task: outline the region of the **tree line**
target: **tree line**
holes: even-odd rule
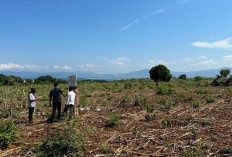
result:
[[[23,79],[20,77],[11,75],[9,76],[1,74],[0,75],[0,85],[7,85],[12,86],[18,84],[30,84],[34,83],[35,84],[52,83],[67,83],[67,81],[55,78],[53,78],[53,77],[49,75],[43,76],[41,76],[35,79]]]
[[[156,86],[158,86],[159,82],[168,82],[174,77],[171,74],[169,69],[165,66],[160,64],[160,65],[155,66],[151,68],[149,72],[150,73],[150,77],[155,83],[156,81]],[[222,69],[219,71],[219,75],[216,75],[215,79],[209,84],[216,86],[222,85],[220,86],[227,86],[232,85],[232,75],[230,75],[230,69]],[[195,82],[196,81],[202,80],[205,78],[200,76],[196,76],[193,78]],[[178,79],[186,80],[187,78],[186,74],[183,74],[179,76]]]

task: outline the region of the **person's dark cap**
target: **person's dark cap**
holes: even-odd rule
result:
[[[35,93],[35,89],[33,88],[31,88],[31,93]]]

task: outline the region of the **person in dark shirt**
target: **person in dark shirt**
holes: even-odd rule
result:
[[[61,96],[62,94],[65,98],[65,95],[64,95],[62,90],[59,88],[58,87],[58,83],[54,83],[54,89],[50,91],[49,98],[50,96],[50,108],[52,104],[52,108],[53,106],[52,116],[50,120],[50,123],[54,123],[53,122],[55,118],[56,108],[58,111],[58,119],[62,118],[61,117],[61,103],[62,101]]]

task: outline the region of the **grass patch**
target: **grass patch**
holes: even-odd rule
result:
[[[82,154],[84,148],[85,142],[85,136],[78,130],[72,125],[66,125],[64,129],[62,130],[55,130],[53,134],[49,137],[46,138],[40,143],[35,146],[34,151],[35,155],[39,157],[44,157],[63,156],[78,156]]]
[[[15,141],[18,136],[17,132],[15,131],[17,131],[17,127],[16,126],[13,122],[8,121],[2,122],[1,120],[0,125],[0,148],[3,150],[7,148],[11,143],[15,142]]]
[[[121,117],[121,114],[117,113],[109,113],[107,116],[107,120],[105,122],[105,127],[113,127],[118,125]]]

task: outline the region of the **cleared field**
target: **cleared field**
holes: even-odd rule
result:
[[[160,83],[158,88],[153,81],[146,79],[140,79],[138,80],[125,80],[108,82],[84,81],[78,82],[78,88],[80,92],[80,106],[83,111],[80,111],[80,117],[70,121],[64,118],[64,119],[51,125],[45,122],[51,113],[51,108],[48,107],[48,94],[53,84],[48,84],[32,85],[37,91],[36,95],[42,97],[37,103],[34,120],[34,124],[27,124],[27,94],[31,86],[22,85],[18,86],[4,86],[0,87],[1,95],[1,110],[0,115],[2,121],[11,120],[18,126],[18,139],[5,150],[0,151],[0,156],[32,156],[36,155],[35,147],[41,143],[41,140],[54,134],[58,130],[62,131],[71,126],[76,130],[84,137],[82,151],[79,156],[232,156],[232,92],[232,88],[220,86],[216,87],[208,85],[211,80],[203,80],[199,81],[187,80],[177,80],[166,83]],[[59,86],[63,91],[67,91],[67,85],[63,84]],[[85,107],[90,107],[90,110],[85,110]]]

